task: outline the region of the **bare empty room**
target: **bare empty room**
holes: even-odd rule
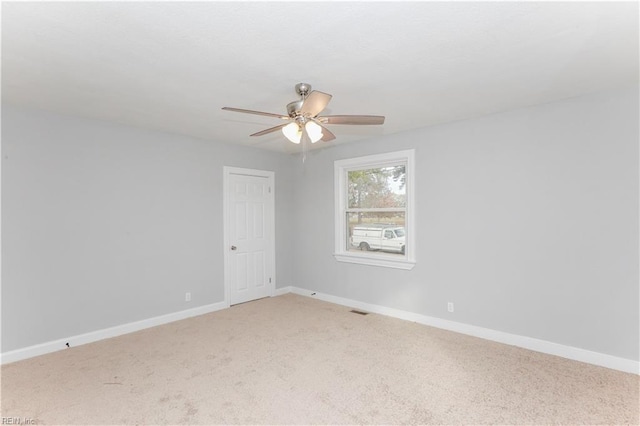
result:
[[[1,424],[139,424],[492,424],[639,424],[640,351],[639,168],[639,2],[1,2],[1,61]]]

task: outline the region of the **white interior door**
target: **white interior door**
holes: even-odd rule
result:
[[[226,216],[225,225],[225,277],[228,303],[232,305],[273,295],[275,286],[274,273],[275,268],[274,237],[274,203],[273,172],[232,168],[225,167]]]

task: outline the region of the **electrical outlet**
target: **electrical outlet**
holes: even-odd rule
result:
[[[454,312],[454,306],[453,302],[448,302],[447,306],[448,312]]]
[[[189,292],[185,293],[185,300],[186,302],[190,302],[191,300],[191,294],[192,293]]]

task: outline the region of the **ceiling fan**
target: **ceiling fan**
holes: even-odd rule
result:
[[[300,83],[295,86],[295,91],[302,99],[289,103],[286,107],[287,115],[227,107],[221,108],[225,110],[272,117],[287,121],[288,122],[254,133],[249,136],[260,136],[281,130],[287,139],[292,142],[298,144],[304,139],[314,143],[320,140],[327,142],[335,139],[335,135],[324,126],[328,124],[369,125],[380,125],[384,123],[385,116],[361,115],[333,115],[319,116],[333,96],[319,91],[311,91],[311,85],[304,83]]]

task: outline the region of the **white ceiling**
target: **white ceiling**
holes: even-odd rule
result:
[[[277,119],[222,111],[222,105],[285,114],[285,104],[297,99],[293,85],[302,81],[334,96],[324,114],[370,114],[387,116],[384,126],[330,126],[338,139],[318,146],[349,142],[566,98],[594,91],[638,83],[638,3],[460,2],[97,2],[2,3],[2,100],[6,102],[193,136],[217,142],[234,143],[287,152],[300,148],[284,139],[280,132],[256,138],[247,135],[280,123]]]

